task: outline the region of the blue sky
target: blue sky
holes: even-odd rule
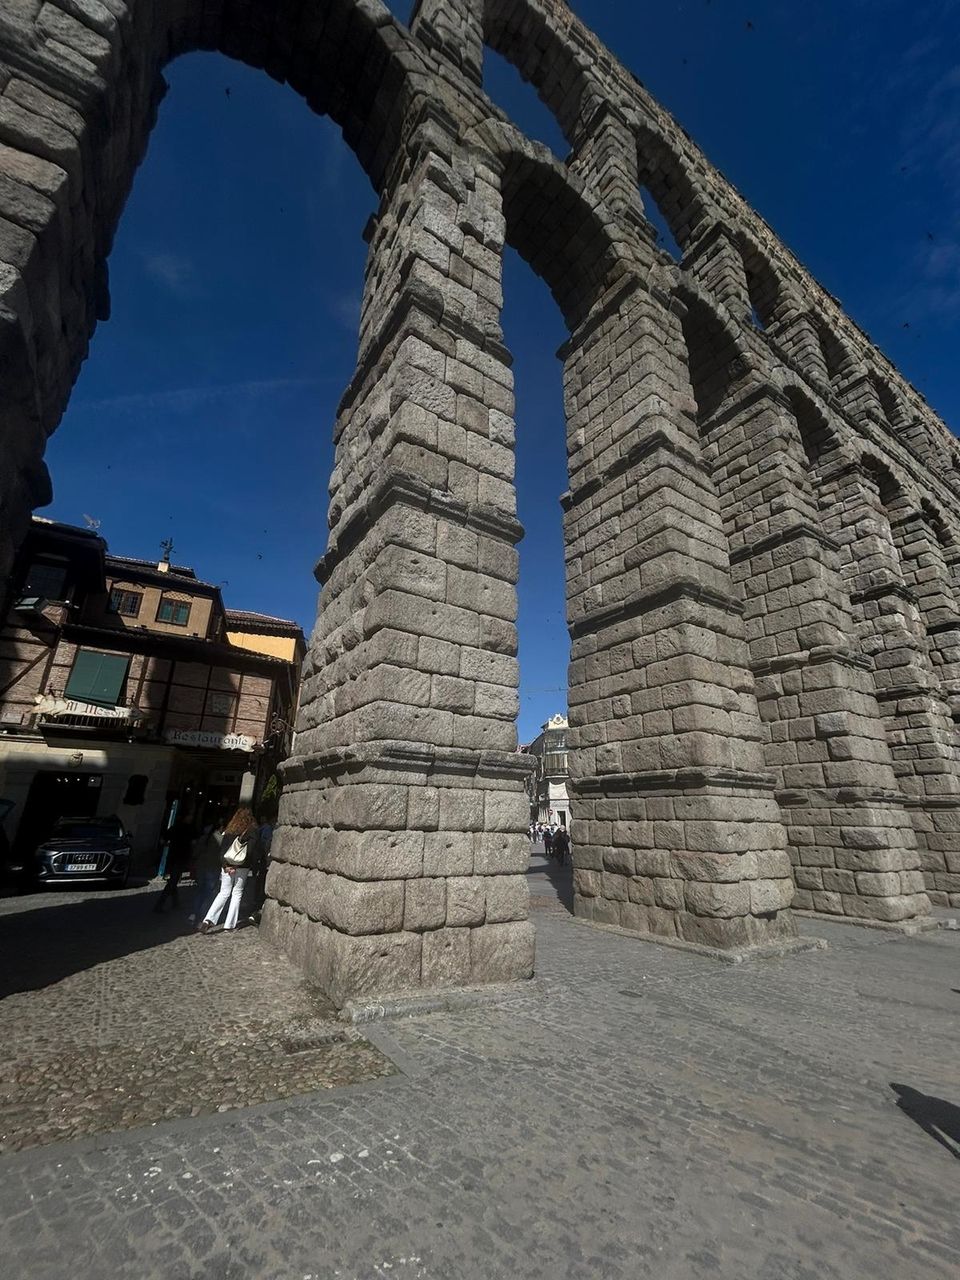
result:
[[[353,370],[364,251],[360,233],[377,199],[337,129],[268,77],[212,54],[186,56],[167,68],[170,90],[118,232],[110,262],[112,319],[99,327],[66,415],[47,452],[56,498],[44,514],[75,523],[91,515],[116,552],[153,558],[163,537],[175,537],[175,558],[222,585],[227,604],[298,618],[309,631],[317,602],[311,567],[324,548],[332,429],[337,401]],[[572,6],[693,136],[706,153],[950,423],[960,424],[960,2],[950,0],[767,0],[762,4],[704,0],[646,5],[637,0],[576,0]],[[516,357],[519,513],[525,526],[520,593],[521,741],[565,703],[566,650],[559,496],[566,484],[558,347],[567,335],[543,283],[511,252],[505,268],[507,341]],[[565,153],[551,117],[511,68],[490,57],[487,92],[530,133]],[[389,7],[403,18],[409,6],[398,1]]]

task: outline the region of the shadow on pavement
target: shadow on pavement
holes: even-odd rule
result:
[[[77,901],[45,904],[39,894],[22,899],[23,910],[5,910],[0,917],[0,997],[50,986],[71,975],[125,955],[159,946],[191,930],[187,917],[193,892],[184,889],[179,908],[157,915],[152,909],[160,892],[155,893],[105,891],[101,897],[78,897]]]
[[[960,1159],[960,1107],[902,1084],[891,1083],[891,1087],[897,1096],[897,1106],[921,1128],[949,1151],[955,1158]]]
[[[562,867],[553,859],[547,858],[535,865],[531,865],[527,872],[531,893],[536,893],[536,882],[538,878],[546,878],[563,907],[572,915],[574,902],[573,879],[573,868],[568,860]]]

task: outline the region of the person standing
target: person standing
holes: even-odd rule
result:
[[[249,806],[240,806],[224,828],[222,841],[220,889],[199,927],[201,932],[209,933],[216,927],[225,908],[227,913],[224,925],[224,931],[234,931],[237,926],[244,888],[249,877],[257,872],[260,859],[260,842],[257,822]]]
[[[218,891],[220,880],[222,855],[224,847],[224,829],[227,821],[223,819],[217,824],[207,827],[197,840],[194,847],[194,865],[196,885],[192,912],[189,918],[192,923],[202,920]]]
[[[560,826],[557,830],[553,838],[553,850],[559,864],[563,866],[569,853],[570,847],[569,836],[565,827]]]
[[[178,907],[178,887],[180,879],[188,867],[192,848],[192,833],[190,825],[184,818],[178,818],[169,835],[167,858],[167,876],[165,884],[153,908],[154,913],[162,913],[166,902],[171,899],[171,909]]]

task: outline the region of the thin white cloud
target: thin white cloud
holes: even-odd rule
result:
[[[330,378],[269,379],[141,392],[89,400],[77,400],[77,407],[84,409],[119,412],[146,411],[188,412],[227,401],[248,401],[289,391],[320,386],[335,380]]]
[[[180,299],[193,296],[197,293],[197,276],[192,262],[185,256],[170,252],[152,251],[142,254],[144,270],[149,277],[167,291]]]
[[[354,333],[359,331],[361,311],[361,297],[359,292],[350,291],[328,297],[327,306],[330,313],[341,327]]]

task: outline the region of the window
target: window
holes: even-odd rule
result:
[[[164,598],[160,602],[157,614],[157,621],[185,627],[189,620],[191,609],[191,603]]]
[[[135,617],[139,615],[143,597],[141,593],[114,587],[111,591],[110,598],[110,611],[124,616]]]
[[[80,701],[105,705],[116,705],[120,703],[124,693],[129,661],[128,656],[80,650],[77,654],[65,691],[66,697]]]
[[[31,564],[26,577],[23,594],[42,597],[47,600],[58,601],[65,599],[65,587],[67,572],[67,564],[47,563],[38,561]]]

